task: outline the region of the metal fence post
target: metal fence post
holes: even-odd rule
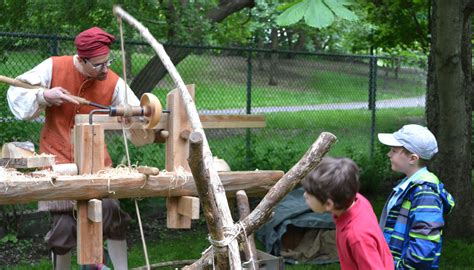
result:
[[[53,35],[51,39],[51,47],[50,52],[51,56],[57,56],[58,54],[58,37],[57,35]]]
[[[251,114],[251,99],[252,77],[252,48],[250,45],[247,51],[248,52],[247,59],[247,72],[246,93],[246,114]],[[252,154],[251,147],[252,149],[251,134],[251,129],[247,128],[246,133],[246,163],[248,167],[251,164]]]
[[[376,95],[377,83],[376,85],[377,77],[377,56],[372,55],[370,56],[369,67],[370,71],[369,72],[369,100],[368,109],[372,111],[371,118],[371,124],[370,145],[370,157],[372,160],[374,153],[375,134],[376,116]]]

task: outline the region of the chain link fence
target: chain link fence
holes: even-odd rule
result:
[[[423,121],[426,71],[422,63],[413,63],[413,59],[374,56],[338,55],[285,51],[277,51],[248,48],[230,48],[170,45],[166,48],[185,50],[190,54],[176,66],[185,83],[196,85],[196,104],[200,114],[265,114],[267,127],[258,129],[210,129],[206,131],[213,154],[226,160],[233,170],[278,169],[287,170],[299,159],[322,131],[332,132],[340,139],[330,154],[337,156],[347,155],[356,152],[369,156],[373,153],[376,142],[374,135],[380,131],[393,131],[405,123]],[[0,75],[15,77],[29,70],[48,57],[54,55],[68,55],[76,53],[72,38],[47,35],[12,33],[0,33]],[[6,100],[7,85],[1,85],[0,136],[2,142],[31,140],[37,147],[42,123],[42,118],[33,121],[22,121],[15,119],[9,110]],[[155,54],[147,43],[135,42],[126,42],[128,84],[132,81]],[[164,144],[154,144],[141,147],[130,146],[131,162],[164,168]],[[125,150],[119,132],[107,134],[107,142],[115,165],[123,163]],[[167,74],[152,90],[166,107],[166,94],[176,86]],[[122,66],[119,42],[115,42],[112,48],[112,56],[116,60],[110,68],[120,75]]]

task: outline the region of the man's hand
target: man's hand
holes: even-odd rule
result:
[[[61,87],[55,87],[51,89],[45,89],[44,92],[44,98],[47,102],[56,106],[60,106],[64,103],[71,103],[79,105],[79,102],[72,98],[67,90]]]

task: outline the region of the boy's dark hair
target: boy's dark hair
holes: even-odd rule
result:
[[[333,200],[335,209],[340,210],[349,208],[355,198],[359,188],[359,169],[355,162],[347,158],[328,158],[323,159],[318,166],[303,179],[302,184],[306,192],[316,197],[320,202],[325,203],[329,199]]]

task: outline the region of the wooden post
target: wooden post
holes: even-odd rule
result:
[[[166,162],[165,167],[168,172],[176,172],[180,166],[187,172],[191,172],[187,160],[189,153],[189,147],[188,136],[185,135],[190,133],[191,127],[189,119],[185,110],[185,107],[177,89],[170,91],[167,97],[167,107],[170,112],[168,118],[168,135],[166,143]],[[191,228],[191,217],[183,215],[179,213],[179,207],[180,197],[168,197],[166,201],[167,209],[167,227],[177,229],[187,229]],[[194,98],[194,85],[188,85],[187,88],[190,95]],[[191,212],[191,209],[186,210]]]
[[[254,237],[253,233],[249,235],[247,235],[245,241],[240,245],[243,246],[244,253],[248,262],[248,270],[258,270],[257,257],[257,250],[255,244]],[[250,209],[249,200],[245,191],[240,189],[236,194],[238,209],[240,217],[240,220],[242,220],[250,214]]]
[[[165,167],[167,171],[173,171],[181,165],[188,173],[190,170],[187,160],[189,153],[189,144],[188,139],[185,135],[191,133],[191,127],[189,118],[186,112],[184,103],[177,89],[173,89],[167,96],[167,107],[170,112],[168,116],[168,131],[169,133],[166,144],[166,163]],[[188,91],[192,98],[194,98],[195,89],[193,85],[187,85]]]
[[[98,264],[103,262],[102,205],[100,200],[84,200],[82,201],[77,201],[77,261],[79,265]],[[104,169],[104,158],[105,154],[104,147],[104,130],[100,125],[94,124],[92,125],[84,124],[74,126],[74,156],[78,169],[79,174],[92,174]]]

